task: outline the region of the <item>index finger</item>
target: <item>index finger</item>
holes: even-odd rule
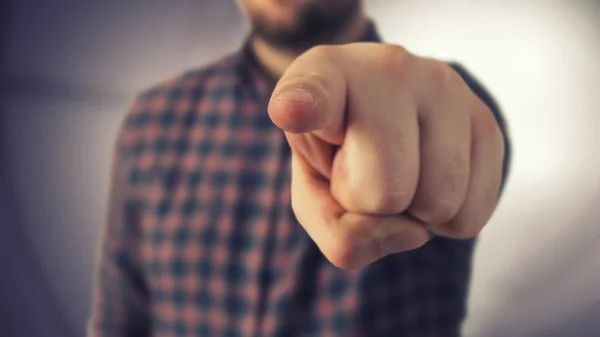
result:
[[[330,143],[339,144],[343,135],[343,130],[347,87],[343,60],[333,46],[320,46],[311,49],[297,58],[286,70],[274,89],[268,108],[270,118],[277,126],[287,132],[296,133],[316,132],[319,136]]]

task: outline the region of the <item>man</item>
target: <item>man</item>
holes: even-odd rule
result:
[[[90,336],[445,336],[458,336],[465,310],[474,238],[493,213],[507,166],[507,140],[498,109],[484,89],[459,66],[416,56],[401,47],[381,43],[359,0],[239,0],[251,22],[252,32],[241,51],[205,68],[189,72],[142,94],[133,106],[118,139],[109,216],[94,295]]]

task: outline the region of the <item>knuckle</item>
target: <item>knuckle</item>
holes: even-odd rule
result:
[[[325,59],[330,59],[335,58],[335,55],[337,55],[337,51],[339,47],[335,48],[337,47],[333,45],[318,45],[311,48],[307,51],[306,50],[305,56],[307,56]]]
[[[452,148],[446,150],[439,160],[438,165],[435,169],[435,174],[434,172],[436,188],[439,194],[447,196],[451,199],[454,199],[456,195],[462,192],[466,187],[468,180],[468,161],[464,156],[459,149],[450,149]]]
[[[426,176],[431,178],[425,180],[418,191],[414,202],[411,206],[411,212],[421,220],[428,224],[434,225],[449,221],[458,213],[466,195],[469,182],[469,177],[468,162],[461,154],[458,150],[449,150],[440,158],[433,172],[426,171]]]
[[[322,93],[327,86],[328,80],[323,74],[311,72],[303,75],[299,84],[299,87],[305,86],[304,89],[308,90],[314,93]]]
[[[388,190],[383,193],[375,194],[362,194],[366,196],[369,195],[374,195],[375,197],[369,199],[369,204],[370,212],[378,214],[395,214],[400,213],[406,209],[409,205],[411,201],[412,197],[412,193],[409,193],[403,190]]]
[[[385,215],[397,214],[402,212],[407,209],[411,202],[414,195],[414,189],[410,190],[405,179],[398,181],[379,181],[375,182],[362,180],[359,182],[354,182],[343,184],[336,184],[335,189],[335,195],[340,197],[339,199],[345,201],[341,203],[348,210],[352,212]]]
[[[412,55],[407,50],[407,49],[399,45],[382,45],[378,52],[378,62],[377,63],[383,73],[392,75],[395,78],[404,78],[408,72]]]
[[[438,198],[442,200],[447,200],[445,203],[457,204],[458,205],[464,196],[468,187],[469,173],[468,160],[461,155],[458,151],[448,151],[446,155],[441,159],[439,169],[439,178],[435,183],[437,187],[436,189],[439,196]]]
[[[459,210],[460,206],[458,202],[445,200],[433,200],[427,203],[427,207],[418,208],[415,210],[411,210],[411,213],[425,223],[431,225],[436,225],[444,223],[453,219]]]
[[[451,93],[451,90],[455,88],[462,83],[462,79],[460,77],[450,66],[443,62],[435,60],[437,61],[432,61],[432,64],[429,70],[429,81],[431,88],[431,93],[441,101],[445,100]]]
[[[312,94],[321,94],[328,85],[328,79],[324,75],[314,72],[307,72],[300,75],[296,75],[292,77],[288,77],[278,83],[277,88],[275,91],[276,93],[272,96],[276,97],[278,92],[282,92],[286,90],[293,89],[303,89],[308,91]]]

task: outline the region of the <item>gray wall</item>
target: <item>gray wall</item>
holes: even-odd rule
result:
[[[82,336],[89,305],[91,284],[106,202],[110,150],[127,106],[138,91],[189,68],[200,66],[238,48],[245,34],[245,24],[233,1],[186,0],[104,1],[100,2],[20,0],[0,11],[7,19],[2,41],[2,113],[0,121],[0,271],[0,331],[8,331],[8,336]],[[598,1],[413,1],[371,0],[367,4],[386,40],[404,45],[419,54],[459,60],[479,76],[499,100],[508,117],[516,148],[513,175],[498,211],[482,235],[476,258],[469,317],[464,333],[469,336],[599,336],[600,326],[594,318],[600,316],[600,258],[599,221],[600,182],[598,138],[600,75],[600,13]]]

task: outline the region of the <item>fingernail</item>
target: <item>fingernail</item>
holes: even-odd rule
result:
[[[279,102],[283,101],[288,102],[296,102],[304,104],[311,106],[315,106],[315,101],[313,97],[307,90],[301,89],[294,89],[292,90],[284,91],[277,96],[274,102]]]
[[[381,247],[382,251],[385,255],[412,250],[417,248],[423,245],[423,240],[421,236],[413,233],[405,233],[403,234],[399,234],[386,238],[381,241]]]

